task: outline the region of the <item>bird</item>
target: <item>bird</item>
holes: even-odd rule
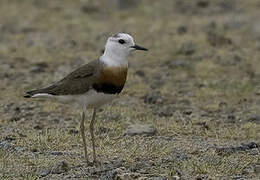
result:
[[[137,50],[148,51],[148,49],[136,44],[132,36],[127,33],[116,33],[107,39],[104,52],[99,58],[79,67],[66,76],[62,79],[46,87],[26,92],[23,98],[39,98],[50,99],[55,101],[73,106],[82,111],[81,112],[80,131],[84,149],[84,156],[87,163],[95,163],[97,162],[96,153],[94,131],[94,126],[97,109],[103,105],[111,101],[118,96],[118,95],[123,89],[127,79],[128,63],[128,57],[131,52]],[[92,118],[91,118],[89,127],[91,138],[93,157],[93,161],[91,162],[89,160],[86,141],[85,130],[85,116],[87,109],[93,109]]]

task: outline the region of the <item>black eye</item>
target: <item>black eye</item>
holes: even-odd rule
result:
[[[126,42],[122,39],[120,39],[117,41],[121,44],[124,44]]]

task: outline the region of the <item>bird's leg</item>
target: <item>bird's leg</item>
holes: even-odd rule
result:
[[[85,132],[85,128],[84,124],[85,118],[85,112],[83,109],[82,116],[82,117],[80,125],[80,129],[83,142],[84,149],[85,159],[88,163],[89,161],[87,151],[86,141]]]
[[[92,143],[93,153],[93,162],[96,163],[97,162],[96,159],[95,143],[94,132],[94,127],[96,112],[96,108],[94,108],[93,111],[92,120],[91,118],[90,127],[91,139]]]

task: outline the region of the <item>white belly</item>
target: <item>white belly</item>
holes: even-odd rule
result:
[[[87,92],[87,93],[79,95],[60,95],[58,96],[46,94],[38,94],[34,95],[34,97],[52,99],[62,103],[72,105],[77,108],[90,108],[99,107],[111,101],[119,95],[107,94],[96,92],[95,90],[91,90]]]

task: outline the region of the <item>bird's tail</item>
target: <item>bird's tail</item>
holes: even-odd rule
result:
[[[31,91],[26,92],[25,96],[24,94],[24,98],[32,98],[33,96],[34,95],[40,92],[40,90],[35,90]]]
[[[25,93],[24,98],[29,98],[40,97],[44,97],[48,96],[48,97],[52,95],[48,93],[45,91],[45,88],[43,89],[34,90],[26,92],[26,95]]]

